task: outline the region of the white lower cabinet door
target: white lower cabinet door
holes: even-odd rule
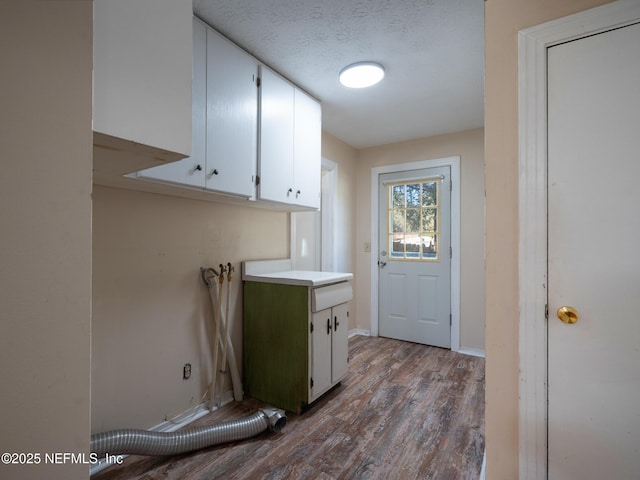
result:
[[[331,377],[331,383],[334,384],[338,382],[347,375],[348,367],[348,304],[346,303],[332,307],[333,323],[332,346]]]
[[[312,314],[313,331],[311,333],[311,354],[309,404],[315,400],[334,386],[344,378],[348,371],[348,304],[344,303]]]
[[[333,324],[331,308],[328,308],[312,314],[312,320],[313,330],[311,333],[311,357],[309,403],[316,399],[331,387],[332,379],[331,371]]]

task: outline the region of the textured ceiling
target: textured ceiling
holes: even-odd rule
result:
[[[193,0],[194,12],[207,23],[321,101],[323,106],[323,129],[356,148],[361,148],[481,127],[483,123],[484,83],[483,57],[484,47],[484,0]],[[367,89],[357,90],[341,87],[337,76],[344,66],[360,61],[375,61],[384,65],[387,73],[383,82]]]

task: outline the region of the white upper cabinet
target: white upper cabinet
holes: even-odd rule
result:
[[[191,157],[141,170],[127,176],[193,189],[189,192],[146,183],[145,187],[185,196],[202,195],[205,199],[207,193],[217,193],[238,199],[249,199],[272,204],[273,208],[293,210],[319,209],[320,205],[321,153],[321,106],[317,101],[198,19],[192,16],[192,62],[188,65],[192,72],[192,107],[190,111]]]
[[[193,17],[193,63],[192,86],[192,157],[140,171],[135,175],[139,178],[171,183],[197,188],[205,188],[205,169],[206,147],[205,141],[206,129],[206,97],[207,87],[206,83],[207,29],[203,23]]]
[[[257,89],[258,61],[213,30],[207,28],[207,38],[206,149],[206,189],[235,194],[249,198],[254,197],[257,153],[257,129],[258,95]]]
[[[258,64],[256,60],[196,18],[193,18],[193,62],[192,157],[176,162],[147,169],[137,173],[138,178],[153,180],[181,185],[253,199],[255,192],[257,146],[257,84]]]
[[[308,208],[320,208],[321,145],[321,108],[319,103],[278,75],[266,67],[261,67],[260,99],[260,150],[258,160],[258,168],[260,180],[258,190],[259,199]]]
[[[93,126],[97,144],[114,149],[113,145],[125,150],[150,152],[149,156],[174,159],[191,155],[192,1],[186,0],[94,0],[94,45]],[[155,155],[152,150],[136,148],[136,144],[152,147],[163,152],[177,152],[177,156]],[[121,141],[130,142],[129,147]]]
[[[260,181],[258,188],[259,199],[283,203],[290,203],[294,196],[293,173],[294,151],[293,147],[294,125],[294,88],[291,84],[269,69],[262,65],[261,70],[260,97],[260,151],[258,159]]]
[[[321,200],[321,107],[319,103],[296,87],[295,92],[294,154],[294,192],[293,204],[319,209]]]

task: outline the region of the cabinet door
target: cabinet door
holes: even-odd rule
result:
[[[258,62],[244,51],[213,30],[207,28],[206,105],[207,122],[206,127],[206,189],[254,198],[257,155],[257,130],[258,96],[257,88]]]
[[[281,77],[262,65],[261,69],[260,100],[260,148],[258,169],[260,177],[258,193],[260,199],[284,203],[290,203],[294,196],[293,183],[293,157],[294,119],[294,87]]]
[[[332,343],[331,380],[332,384],[336,383],[342,379],[348,372],[348,304],[345,303],[332,308],[333,336]]]
[[[313,385],[309,391],[309,403],[313,401],[328,390],[332,384],[331,366],[332,350],[332,333],[333,329],[332,310],[329,308],[312,314],[313,332],[310,333],[311,337],[311,353],[310,376],[313,381]]]
[[[193,8],[191,0],[145,0],[129,1],[95,0],[93,4],[94,13],[93,32],[93,128],[95,132],[132,142],[132,151],[136,151],[135,144],[139,144],[181,154],[179,159],[191,154],[191,79],[192,29]]]
[[[243,364],[245,393],[250,397],[299,414],[308,403],[310,366],[309,299],[308,287],[245,281],[244,285],[243,306]]]
[[[321,107],[318,102],[296,87],[295,94],[294,158],[293,174],[294,198],[290,201],[297,205],[319,209],[320,205],[321,175]]]
[[[207,27],[199,19],[193,18],[193,54],[192,95],[192,156],[179,161],[147,169],[137,172],[136,176],[140,178],[172,183],[200,188],[204,188],[205,182],[205,139],[206,117],[206,44]]]

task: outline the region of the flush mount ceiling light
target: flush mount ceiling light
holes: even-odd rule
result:
[[[363,88],[371,86],[381,81],[385,74],[384,69],[381,65],[373,62],[357,62],[346,67],[339,73],[339,80],[342,85],[351,88]]]

